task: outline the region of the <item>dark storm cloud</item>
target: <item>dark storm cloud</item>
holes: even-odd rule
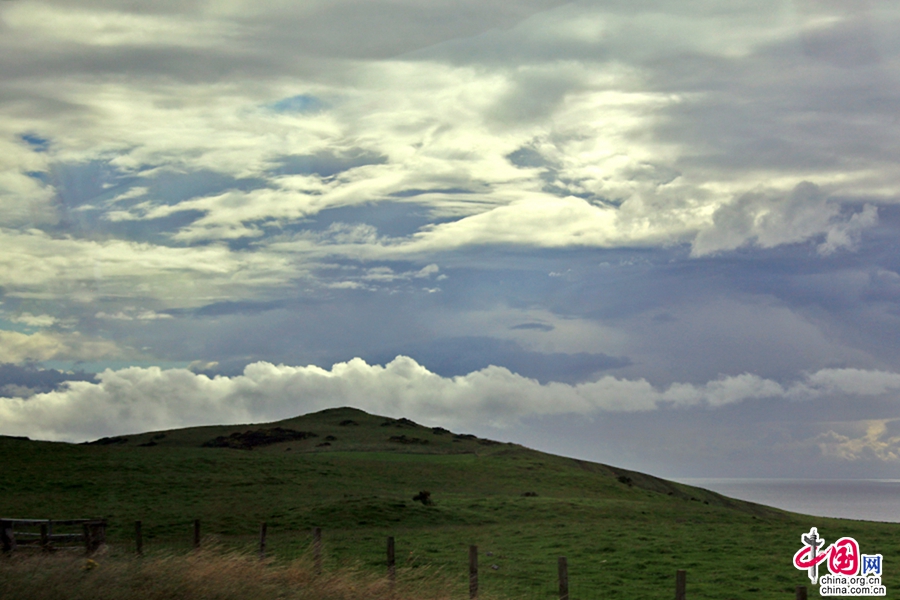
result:
[[[447,188],[425,189],[418,189],[414,188],[391,193],[389,196],[399,198],[406,198],[430,194],[452,195],[457,194],[467,194],[476,193],[476,190],[467,188]]]
[[[60,202],[67,208],[76,208],[93,201],[110,199],[125,190],[131,184],[135,182],[136,178],[120,171],[107,160],[96,160],[88,162],[70,164],[60,163],[51,165],[49,175]]]
[[[288,302],[283,300],[278,301],[232,301],[220,302],[204,306],[200,308],[192,310],[184,309],[170,312],[173,314],[190,315],[201,317],[221,316],[228,315],[251,315],[258,314],[273,310],[284,308]]]
[[[274,160],[279,165],[269,172],[275,175],[293,175],[298,174],[309,175],[314,174],[324,178],[332,177],[340,173],[360,166],[384,164],[388,161],[386,156],[374,154],[360,149],[339,155],[331,152],[324,152],[312,155],[299,155],[279,157]]]
[[[148,242],[159,246],[176,245],[182,245],[173,242],[171,238],[172,232],[188,226],[206,213],[195,210],[185,210],[163,217],[134,221],[128,220],[111,222],[103,218],[103,213],[90,213],[83,218],[84,221],[91,221],[90,230],[94,232],[99,231],[121,238],[137,242]],[[74,233],[70,228],[69,232]]]
[[[116,73],[140,77],[164,76],[194,83],[214,81],[237,76],[254,79],[289,73],[329,76],[329,60],[384,59],[432,45],[444,40],[469,37],[491,29],[509,27],[535,13],[560,4],[561,0],[534,0],[512,3],[494,1],[490,2],[442,3],[419,1],[383,4],[360,1],[332,2],[301,8],[292,5],[272,6],[262,11],[249,10],[217,13],[214,6],[187,2],[173,2],[147,10],[143,7],[109,3],[56,2],[47,4],[62,10],[72,10],[76,14],[93,9],[109,16],[113,23],[118,16],[131,14],[146,19],[164,31],[166,20],[186,28],[195,27],[198,33],[211,38],[209,28],[229,21],[232,26],[222,29],[223,43],[209,43],[209,47],[193,47],[190,40],[172,40],[175,44],[167,46],[124,38],[115,46],[91,45],[74,41],[59,41],[51,45],[29,40],[8,25],[0,45],[0,68],[8,79],[41,76],[104,75]],[[314,60],[296,60],[300,55]]]
[[[527,349],[516,341],[498,336],[514,334],[552,334],[556,328],[550,323],[519,321],[497,331],[498,337],[453,335],[455,312],[461,308],[444,294],[473,296],[472,301],[484,302],[484,291],[473,287],[476,282],[488,283],[502,295],[509,295],[509,283],[525,290],[538,282],[523,277],[511,278],[496,289],[496,271],[452,271],[449,279],[434,282],[435,275],[406,278],[405,273],[421,274],[414,266],[392,263],[395,279],[375,280],[373,289],[297,289],[295,299],[219,302],[195,309],[165,311],[176,318],[155,322],[152,330],[135,321],[110,323],[140,346],[167,347],[170,356],[182,361],[202,356],[232,373],[257,359],[286,364],[316,364],[324,368],[346,359],[348,353],[374,364],[386,364],[399,355],[410,356],[429,369],[443,376],[463,375],[493,364],[544,382],[552,381],[581,382],[608,370],[626,367],[630,359],[601,352],[546,352]],[[355,268],[356,280],[368,282],[366,272]],[[428,294],[420,288],[439,285],[443,291]],[[545,273],[531,276],[543,283],[548,277]],[[348,263],[341,271],[350,274]]]
[[[384,5],[363,1],[326,3],[315,9],[299,16],[293,11],[280,14],[278,20],[268,23],[267,33],[270,40],[279,47],[288,47],[315,55],[370,59],[391,57],[450,39],[467,38],[491,29],[509,27],[535,13],[563,3],[558,0],[534,0],[512,3],[498,1],[451,3],[414,0]],[[303,36],[296,36],[297,30],[305,32]]]
[[[577,383],[597,377],[604,371],[630,364],[628,358],[581,352],[577,353],[544,353],[524,349],[514,341],[475,336],[439,338],[425,342],[407,344],[398,349],[381,351],[364,358],[377,364],[387,363],[399,354],[409,356],[433,372],[446,377],[463,375],[486,368],[491,365],[504,367],[515,373],[546,383],[550,381],[560,381],[568,383]]]
[[[247,191],[266,186],[266,180],[255,178],[237,178],[223,173],[210,170],[185,171],[164,168],[156,169],[149,175],[137,175],[119,169],[107,160],[84,163],[58,163],[51,166],[51,178],[61,200],[71,207],[77,207],[93,201],[108,201],[134,188],[147,188],[132,199],[117,201],[122,206],[128,206],[148,197],[155,201],[175,205],[182,201],[198,196],[211,195],[232,189]]]
[[[661,141],[691,141],[697,152],[680,159],[676,165],[683,170],[722,168],[739,170],[764,168],[778,170],[802,169],[811,173],[843,168],[852,169],[861,164],[886,164],[897,151],[895,110],[900,102],[900,80],[882,62],[874,46],[883,42],[895,46],[894,37],[882,27],[873,27],[864,15],[845,15],[835,18],[831,26],[815,29],[801,29],[798,36],[762,45],[749,57],[723,57],[696,53],[663,56],[645,67],[646,83],[653,89],[675,93],[684,92],[702,94],[694,101],[675,105],[667,109],[669,117],[654,132]]]
[[[522,323],[510,327],[511,330],[529,330],[542,331],[546,332],[551,331],[555,328],[553,326],[545,323]]]
[[[878,47],[878,24],[874,22],[875,16],[867,10],[866,3],[847,3],[842,8],[843,18],[831,23],[827,26],[802,32],[800,36],[803,52],[806,57],[845,69],[853,69],[881,62],[882,57]],[[807,13],[814,13],[817,7],[811,2],[798,2],[799,7],[805,7]]]
[[[324,231],[337,224],[364,224],[374,226],[379,234],[393,237],[407,236],[430,224],[443,221],[432,216],[430,206],[412,201],[404,202],[383,201],[362,205],[331,208],[320,211],[302,222],[284,227],[286,231],[296,230]],[[398,268],[404,267],[398,263]]]
[[[525,168],[531,168],[553,166],[550,162],[535,149],[527,146],[524,146],[505,156],[514,166]]]
[[[261,178],[240,178],[209,170],[179,171],[164,168],[156,169],[149,176],[138,175],[119,169],[108,160],[98,160],[81,163],[52,163],[47,172],[34,173],[37,178],[51,186],[56,192],[54,208],[57,215],[56,221],[44,227],[49,231],[78,235],[96,236],[101,232],[136,241],[151,241],[158,244],[171,244],[171,234],[206,214],[198,210],[184,210],[158,217],[138,220],[109,218],[110,211],[121,211],[150,202],[154,205],[176,205],[191,198],[213,195],[231,190],[249,191],[265,187],[269,184]]]
[[[94,375],[83,371],[69,372],[40,368],[34,365],[19,365],[3,362],[0,366],[0,396],[26,396],[38,393],[45,393],[57,389],[64,381],[94,381]]]
[[[144,47],[86,47],[75,44],[58,44],[47,48],[33,46],[28,53],[17,60],[6,51],[0,59],[0,65],[9,81],[27,79],[38,73],[47,78],[94,77],[104,77],[114,74],[150,79],[171,78],[194,83],[210,83],[232,78],[253,78],[284,69],[294,70],[299,76],[311,70],[296,61],[287,62],[279,57],[243,52],[190,48]]]
[[[235,177],[228,174],[207,169],[190,171],[167,169],[163,168],[158,170],[151,175],[142,177],[135,182],[135,186],[146,186],[148,190],[146,195],[157,201],[161,201],[166,204],[176,205],[181,201],[200,196],[208,196],[231,190],[249,191],[266,187],[269,183],[263,178]]]

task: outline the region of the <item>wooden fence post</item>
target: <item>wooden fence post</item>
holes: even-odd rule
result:
[[[259,556],[261,560],[265,558],[266,552],[266,545],[267,523],[263,522],[260,527],[260,535],[259,552]]]
[[[807,590],[806,586],[797,586],[796,591],[795,600],[807,600]]]
[[[106,541],[105,535],[106,525],[106,521],[100,520],[98,521],[88,521],[83,524],[83,531],[86,553],[89,556],[95,553]]]
[[[49,531],[47,522],[40,525],[40,544],[43,551],[47,552],[51,550],[49,539]]]
[[[195,519],[193,526],[193,545],[194,549],[199,549],[201,542],[201,530],[200,519]]]
[[[92,553],[92,545],[93,547],[92,533],[91,529],[88,523],[83,523],[82,527],[86,553],[89,557]]]
[[[5,553],[10,553],[16,551],[16,541],[12,522],[8,521],[0,521],[0,541],[2,541],[2,551]]]
[[[135,532],[136,554],[138,557],[143,556],[142,522],[139,519],[135,523]]]
[[[558,558],[558,569],[559,591],[559,596],[560,600],[569,600],[569,587],[567,561],[566,557],[563,556]]]
[[[676,575],[676,585],[675,600],[686,600],[686,570],[677,570]]]
[[[313,542],[314,562],[315,572],[317,575],[321,574],[322,568],[322,558],[321,527],[313,527]]]
[[[469,596],[471,600],[477,598],[478,592],[478,550],[476,545],[470,545],[469,550]]]
[[[90,532],[88,546],[88,553],[89,555],[94,553],[102,547],[106,542],[106,520],[99,520],[97,521],[91,521],[87,523],[88,531]]]
[[[393,535],[387,538],[387,567],[390,586],[393,588],[396,578],[395,555],[395,543]]]

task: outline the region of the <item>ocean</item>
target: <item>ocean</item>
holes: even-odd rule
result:
[[[900,522],[900,480],[808,480],[774,479],[701,478],[678,478],[678,482],[711,490],[730,497],[754,502],[809,515],[886,522]]]

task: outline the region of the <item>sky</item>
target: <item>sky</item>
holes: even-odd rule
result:
[[[670,477],[900,478],[900,35],[900,5],[886,0],[621,1],[493,0],[156,0],[1,0],[0,5],[0,434],[68,441],[202,424],[265,422],[344,405]]]

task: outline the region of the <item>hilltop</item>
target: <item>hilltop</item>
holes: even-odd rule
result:
[[[331,409],[270,423],[195,427],[103,438],[84,444],[119,449],[155,448],[159,450],[181,448],[211,448],[250,451],[257,453],[293,455],[315,453],[347,460],[353,458],[352,453],[364,453],[354,459],[396,463],[398,456],[389,457],[384,455],[431,455],[445,477],[443,481],[424,479],[420,483],[451,494],[465,489],[453,487],[455,478],[447,476],[454,471],[467,470],[473,463],[465,457],[482,459],[490,457],[516,463],[523,477],[496,475],[491,492],[504,494],[527,493],[556,496],[570,493],[574,483],[578,485],[579,494],[594,497],[626,497],[646,491],[682,500],[691,500],[755,514],[774,516],[779,512],[760,505],[731,499],[710,491],[677,483],[641,473],[607,465],[552,455],[511,443],[504,443],[438,427],[426,427],[405,418],[392,418],[369,414],[359,409],[343,407]],[[553,481],[535,477],[526,485],[528,472],[553,471],[558,475]],[[416,481],[410,477],[408,483],[400,479],[391,483],[416,487]],[[420,457],[427,464],[428,458]]]

